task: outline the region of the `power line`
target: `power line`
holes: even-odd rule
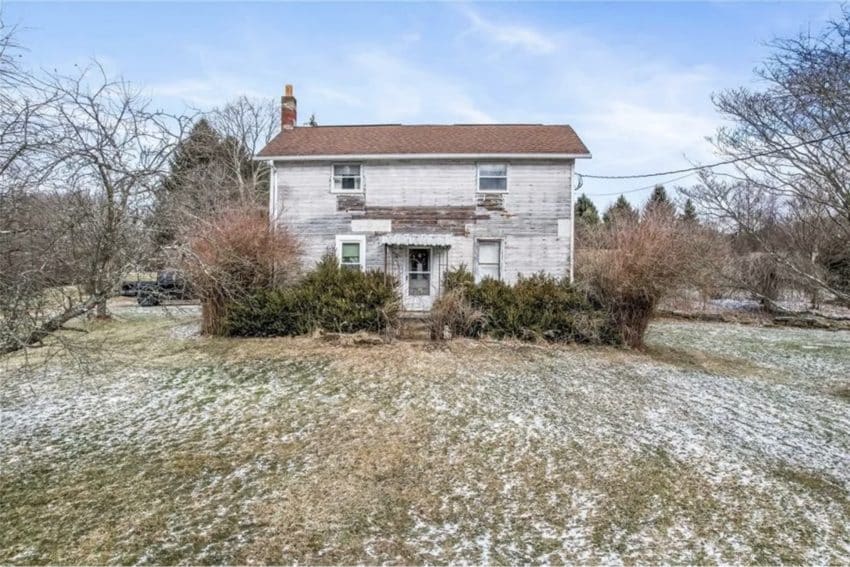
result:
[[[822,142],[842,136],[850,135],[850,129],[816,139],[809,140],[787,146],[730,159],[717,162],[711,164],[661,172],[627,175],[602,175],[576,174],[577,176],[590,179],[606,179],[610,180],[623,179],[633,179],[657,177],[685,173],[695,173],[699,171],[767,156],[784,151],[795,149],[804,146]],[[638,189],[629,191],[637,191]]]
[[[692,176],[696,174],[696,172],[690,172],[682,176],[641,187],[622,191],[618,191],[609,193],[593,194],[594,197],[611,196],[632,193],[652,189],[658,185],[664,185],[678,181]]]

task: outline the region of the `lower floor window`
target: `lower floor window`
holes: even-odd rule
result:
[[[361,270],[365,269],[364,253],[365,255],[365,238],[356,236],[352,237],[337,236],[337,257],[341,267],[346,269]]]
[[[501,278],[501,242],[497,240],[478,240],[477,270],[476,273],[478,282],[489,277],[497,280]]]

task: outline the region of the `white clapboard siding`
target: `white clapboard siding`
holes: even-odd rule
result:
[[[382,207],[404,206],[414,207],[470,206],[474,204],[474,187],[476,180],[476,168],[473,162],[457,163],[442,161],[409,161],[405,162],[370,162],[362,167],[366,177],[367,205]]]
[[[384,269],[385,257],[380,238],[389,226],[394,232],[397,223],[392,219],[364,220],[364,209],[375,208],[414,207],[444,210],[448,207],[464,207],[472,211],[478,202],[476,162],[471,160],[399,160],[395,161],[370,161],[362,164],[364,194],[353,199],[361,205],[346,210],[338,204],[339,195],[331,192],[331,162],[289,162],[276,164],[276,188],[273,206],[279,220],[301,239],[305,267],[310,267],[326,253],[334,250],[336,234],[366,234],[366,266],[371,269]],[[477,207],[474,214],[485,218],[470,219],[465,226],[465,235],[451,234],[452,244],[447,256],[450,267],[464,263],[472,270],[475,265],[475,239],[498,239],[502,241],[502,278],[512,283],[518,275],[544,271],[559,277],[569,275],[571,231],[565,235],[565,227],[571,227],[571,190],[573,160],[512,160],[508,170],[508,192],[501,197],[502,208]],[[441,230],[423,226],[421,232]]]

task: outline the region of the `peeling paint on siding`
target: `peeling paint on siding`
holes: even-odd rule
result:
[[[476,189],[476,165],[474,161],[446,160],[400,160],[396,161],[371,161],[363,165],[363,174],[369,179],[364,194],[352,195],[331,194],[329,187],[329,162],[277,162],[275,201],[272,205],[280,221],[291,227],[302,239],[304,264],[308,269],[329,249],[333,248],[336,236],[354,232],[367,233],[394,232],[448,235],[452,243],[448,253],[449,266],[474,265],[474,239],[479,238],[498,238],[504,241],[503,278],[511,283],[518,275],[544,271],[559,277],[569,274],[571,227],[571,188],[573,165],[571,160],[531,160],[510,162],[510,192],[502,194],[477,194]],[[379,234],[366,234],[366,266],[371,269],[384,269],[384,253]]]

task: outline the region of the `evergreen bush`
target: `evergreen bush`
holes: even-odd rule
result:
[[[498,338],[517,338],[525,340],[543,339],[547,341],[618,344],[618,334],[614,332],[609,313],[566,280],[557,280],[553,277],[542,273],[520,278],[514,286],[488,277],[476,285],[472,275],[464,266],[448,271],[445,277],[446,294],[436,302],[432,311],[433,334],[439,338],[447,327],[453,336],[477,337],[485,334]]]
[[[396,280],[380,272],[372,271],[363,272],[340,267],[333,255],[328,255],[310,272],[294,285],[284,288],[258,292],[229,308],[225,328],[229,336],[282,336],[307,334],[317,329],[336,332],[350,333],[359,331],[382,332],[395,325],[400,303]]]

